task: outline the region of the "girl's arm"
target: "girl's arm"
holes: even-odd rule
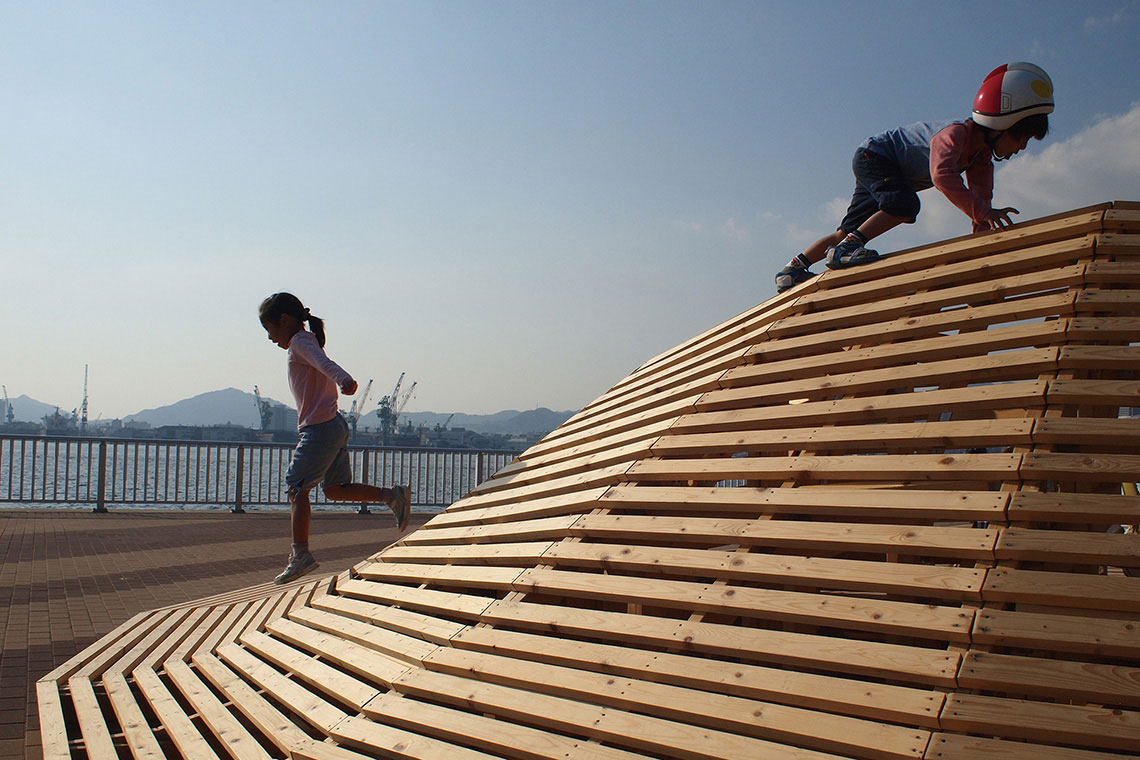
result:
[[[337,384],[346,395],[350,395],[355,392],[356,383],[350,374],[329,358],[312,334],[304,331],[296,334],[289,345],[297,358],[313,367]]]
[[[968,150],[969,130],[965,124],[956,123],[938,132],[930,141],[930,163],[932,184],[972,220],[974,232],[990,228],[985,219],[990,212],[993,186],[993,165],[988,161],[979,162],[966,168],[966,176],[969,181],[969,188],[963,180],[961,166]]]

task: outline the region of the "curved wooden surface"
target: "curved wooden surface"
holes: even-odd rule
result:
[[[1140,757],[1140,576],[1140,536],[1116,528],[1140,523],[1140,498],[1122,494],[1121,483],[1140,481],[1140,419],[1119,418],[1120,407],[1140,406],[1140,235],[1140,204],[1116,202],[900,253],[872,265],[824,274],[647,362],[492,479],[419,530],[338,577],[250,589],[139,615],[38,682],[41,723],[46,757],[346,758],[875,758],[1097,760]]]

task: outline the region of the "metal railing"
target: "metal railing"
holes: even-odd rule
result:
[[[90,505],[103,512],[109,504],[131,505],[229,507],[238,512],[249,506],[288,505],[284,480],[294,445],[273,443],[176,441],[0,435],[0,503]],[[381,486],[411,485],[414,507],[447,507],[517,456],[515,451],[364,446],[348,446],[355,481]],[[312,494],[315,506],[329,503],[318,488]]]

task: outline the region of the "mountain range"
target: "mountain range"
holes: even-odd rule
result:
[[[123,418],[124,422],[135,421],[147,423],[153,427],[170,425],[204,426],[230,424],[253,428],[260,428],[260,418],[254,394],[231,388],[208,392],[161,407],[143,410]],[[572,411],[553,411],[544,407],[528,411],[508,410],[486,415],[430,412],[406,412],[401,415],[401,423],[410,422],[414,427],[444,425],[453,428],[463,428],[484,434],[520,435],[553,430],[576,412]],[[22,395],[11,399],[15,420],[39,423],[44,416],[53,414],[57,407]],[[365,429],[379,427],[379,419],[370,411],[361,418],[359,427]],[[72,410],[60,408],[60,414],[69,416]],[[284,405],[272,399],[262,397],[273,405]]]

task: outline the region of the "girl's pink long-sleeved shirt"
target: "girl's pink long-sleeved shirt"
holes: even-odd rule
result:
[[[298,429],[328,421],[337,414],[338,387],[352,380],[349,374],[326,355],[313,333],[302,329],[292,337],[287,351],[288,373],[289,384],[297,406],[298,416]]]

